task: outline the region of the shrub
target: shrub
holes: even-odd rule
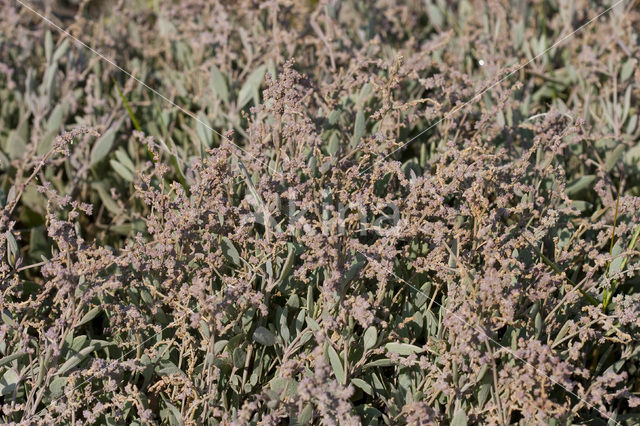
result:
[[[623,2],[611,10],[593,1],[480,2],[411,1],[133,2],[85,2],[63,9],[54,1],[41,11],[130,73],[132,78],[45,24],[23,4],[2,0],[0,43],[0,146],[2,215],[0,219],[0,391],[3,423],[146,424],[372,424],[567,424],[592,420],[633,425],[639,417],[639,291],[637,239],[640,232],[638,162],[638,10]]]

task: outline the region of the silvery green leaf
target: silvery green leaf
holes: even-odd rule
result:
[[[341,112],[341,111],[337,109],[330,112],[327,118],[328,123],[332,126],[336,124],[340,118]]]
[[[490,394],[491,384],[487,383],[481,385],[479,390],[478,393],[478,403],[479,407],[483,407],[486,402],[487,401]]]
[[[353,378],[352,380],[351,378],[351,383],[355,386],[361,389],[366,393],[369,395],[373,395],[373,391],[372,386],[363,380],[358,378]]]
[[[65,111],[65,106],[61,104],[58,104],[51,113],[47,121],[46,128],[47,131],[59,131],[61,126]]]
[[[0,395],[12,395],[18,383],[19,375],[15,369],[11,368],[6,370],[6,371],[0,380]]]
[[[427,6],[427,13],[429,17],[430,23],[438,27],[442,26],[444,22],[444,16],[439,7],[431,2],[433,1],[428,1]]]
[[[60,60],[66,53],[70,46],[69,38],[65,38],[58,48],[56,50],[54,54],[52,60],[53,58],[52,62],[56,62]]]
[[[255,331],[253,335],[253,339],[258,343],[265,346],[273,346],[276,342],[276,338],[274,334],[269,330],[263,326],[259,326]]]
[[[371,326],[365,331],[364,336],[364,350],[365,352],[370,349],[374,347],[377,341],[377,338],[378,334],[377,329],[373,326]]]
[[[480,382],[484,377],[488,369],[488,364],[486,363],[484,363],[478,372],[476,378],[476,382]]]
[[[352,149],[357,146],[365,131],[365,118],[364,114],[361,110],[357,112],[356,117],[354,128],[354,132],[352,140],[350,145]]]
[[[25,154],[27,150],[28,124],[28,120],[24,119],[19,124],[17,129],[10,132],[6,145],[6,152],[10,159],[16,159],[21,157]]]
[[[587,189],[592,184],[596,177],[595,175],[584,175],[574,180],[566,186],[565,190],[566,194],[570,196],[578,193],[583,190]]]
[[[8,169],[10,162],[6,155],[1,151],[0,152],[0,171],[5,171]]]
[[[79,352],[82,350],[81,349],[85,347],[85,343],[88,341],[88,337],[85,335],[81,335],[74,338],[70,346],[71,351],[75,352]]]
[[[120,176],[127,181],[132,182],[135,180],[132,172],[118,161],[112,159],[109,162],[114,171]]]
[[[19,256],[19,248],[16,240],[11,231],[8,231],[5,233],[7,241],[7,256],[8,262],[11,266],[15,265],[15,261]]]
[[[284,282],[284,280],[288,275],[292,268],[295,258],[295,249],[293,244],[288,244],[288,252],[287,257],[283,266],[279,277],[275,285],[278,286]]]
[[[403,343],[392,342],[385,345],[387,351],[396,353],[400,355],[407,356],[412,354],[416,354],[421,353],[424,351],[422,348],[411,344]]]
[[[309,424],[311,422],[313,414],[313,407],[311,403],[307,403],[302,410],[300,414],[297,419],[298,424],[303,425]]]
[[[52,100],[55,87],[55,79],[58,68],[58,64],[56,62],[52,62],[47,68],[45,72],[43,81],[44,87],[44,93],[46,93],[50,104]]]
[[[338,151],[340,147],[340,140],[338,134],[334,132],[331,136],[329,141],[328,148],[328,153],[331,155],[335,155]]]
[[[238,95],[238,99],[237,108],[240,109],[250,102],[252,98],[257,99],[258,97],[258,92],[266,71],[266,65],[262,65],[251,73],[240,90]]]
[[[635,70],[636,66],[636,59],[634,58],[629,58],[623,65],[620,72],[620,79],[621,83],[625,82],[632,74]]]
[[[241,265],[240,256],[238,251],[232,241],[227,237],[222,237],[222,241],[221,246],[223,254],[225,257],[239,267]]]
[[[95,345],[90,345],[72,356],[59,368],[55,375],[62,375],[79,364],[91,353],[95,350]]]
[[[271,58],[270,57],[267,63],[267,73],[268,71],[270,75],[273,81],[274,80],[277,78],[277,75],[275,63],[273,59]]]
[[[329,344],[327,348],[327,352],[329,359],[331,365],[337,380],[340,384],[344,384],[344,368],[341,361],[340,357],[331,344]]]
[[[51,397],[54,398],[60,397],[62,394],[66,385],[67,379],[66,377],[56,377],[50,382],[49,387],[50,392],[51,390]]]
[[[277,324],[279,333],[285,343],[288,344],[290,341],[290,333],[287,322],[288,313],[288,309],[285,307],[282,311],[278,307],[277,319],[278,323]]]
[[[281,377],[276,377],[269,382],[270,389],[274,391],[281,396],[285,398],[292,398],[296,396],[297,392],[298,383],[295,379],[291,378]]]
[[[238,347],[234,349],[232,354],[233,364],[237,369],[240,369],[244,367],[246,359],[246,352],[240,347]]]
[[[395,365],[391,359],[383,358],[384,359],[380,359],[372,361],[364,365],[363,368],[364,369],[375,367],[387,367]]]
[[[623,144],[619,144],[614,150],[607,152],[605,162],[605,170],[608,172],[612,170],[619,160],[623,155],[627,147]]]
[[[52,35],[49,29],[45,31],[44,47],[45,53],[45,57],[48,63],[51,63],[51,60],[53,52],[53,42]]]
[[[100,307],[94,307],[85,314],[81,319],[75,327],[79,327],[89,322],[95,318],[96,316],[102,312],[102,308]]]
[[[131,172],[135,172],[135,166],[132,161],[124,150],[120,149],[115,152],[116,159],[131,171]]]
[[[155,370],[158,375],[163,376],[177,375],[184,374],[172,361],[168,360],[163,360],[159,362]]]
[[[119,121],[115,123],[100,137],[96,141],[92,149],[90,156],[90,165],[94,166],[107,156],[113,146],[117,132],[123,120],[119,120]]]
[[[198,115],[198,120],[196,120],[196,131],[200,139],[207,147],[211,147],[213,140],[213,132],[210,128],[209,121],[205,114],[201,111]]]
[[[320,330],[320,326],[319,325],[315,320],[308,316],[307,315],[306,320],[307,324],[312,331],[316,331]]]
[[[224,76],[218,68],[214,65],[211,70],[210,85],[217,97],[221,99],[227,105],[229,101],[229,92],[226,80]]]
[[[451,422],[451,426],[466,426],[467,424],[467,417],[466,413],[462,408],[458,408],[454,414],[453,418]]]
[[[636,128],[638,121],[638,116],[639,115],[635,114],[629,118],[626,129],[626,133],[629,134],[633,134],[636,129]]]
[[[358,104],[361,105],[366,101],[372,92],[373,90],[373,86],[369,83],[365,83],[362,87],[358,96]]]
[[[167,406],[167,410],[165,416],[165,418],[171,426],[182,426],[184,423],[181,412],[176,406],[166,400],[162,402]]]
[[[535,322],[536,337],[538,337],[541,335],[543,326],[542,317],[540,312],[538,312],[535,317],[534,324]]]
[[[18,325],[17,324],[16,322],[13,318],[10,311],[7,309],[3,309],[0,314],[0,320],[1,318],[3,324],[6,324],[14,327]]]
[[[623,103],[623,108],[621,116],[621,122],[625,122],[627,118],[629,113],[631,100],[631,93],[632,85],[628,86],[625,92]]]
[[[610,264],[609,269],[609,276],[616,274],[620,272],[624,261],[624,256],[622,256],[623,249],[621,245],[620,246],[620,239],[614,246],[611,255],[614,257]]]
[[[4,357],[0,359],[0,366],[3,366],[9,363],[26,355],[28,355],[28,353],[23,351],[18,351]]]
[[[115,214],[119,214],[121,209],[117,203],[113,199],[106,188],[105,184],[102,182],[94,182],[90,185],[98,192],[99,197],[104,205],[111,213]]]
[[[513,28],[514,48],[518,50],[521,46],[524,40],[524,35],[525,29],[524,20],[520,19],[516,25]]]

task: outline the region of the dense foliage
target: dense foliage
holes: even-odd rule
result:
[[[637,241],[640,232],[639,113],[640,9],[635,1],[603,2],[586,0],[484,1],[407,0],[235,1],[23,1],[0,0],[0,422],[24,424],[572,424],[636,424],[640,419],[640,260]],[[29,6],[110,59],[112,65],[41,19]]]

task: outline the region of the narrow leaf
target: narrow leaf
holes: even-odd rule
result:
[[[344,384],[344,369],[339,356],[331,344],[329,344],[327,351],[329,358],[330,363],[332,367],[337,380],[340,384]]]
[[[252,98],[256,98],[258,96],[258,92],[266,71],[266,66],[262,65],[252,72],[249,76],[240,90],[238,95],[238,99],[237,108],[240,109],[250,102]]]
[[[210,86],[213,90],[216,95],[225,103],[229,103],[229,93],[226,80],[220,70],[214,65],[210,71],[211,75],[210,82]]]
[[[117,132],[122,122],[118,120],[118,122],[112,125],[101,137],[97,139],[92,149],[90,157],[90,165],[94,166],[107,156],[113,146]]]
[[[405,343],[392,342],[385,345],[387,351],[396,353],[400,355],[406,356],[421,353],[425,350],[417,346]]]
[[[79,364],[91,353],[95,350],[96,346],[92,344],[75,354],[66,361],[54,375],[61,375],[67,372]]]
[[[122,164],[116,160],[110,160],[109,162],[114,171],[120,176],[124,179],[129,182],[133,182],[135,179],[133,173],[126,167]]]

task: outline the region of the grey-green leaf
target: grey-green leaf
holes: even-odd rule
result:
[[[237,106],[239,109],[242,108],[251,101],[252,97],[257,99],[258,96],[258,92],[266,71],[266,66],[262,65],[252,72],[249,76],[240,90],[238,97],[238,101]]]
[[[85,314],[76,326],[77,327],[81,326],[89,322],[95,318],[101,311],[102,313],[102,308],[100,307],[94,307]]]
[[[612,252],[613,259],[610,264],[609,269],[609,276],[619,273],[621,271],[624,260],[624,256],[622,256],[623,249],[621,245],[619,240],[614,246]]]
[[[232,261],[235,265],[239,266],[241,265],[240,256],[238,251],[231,240],[226,237],[222,237],[222,250],[223,254],[228,260]]]
[[[354,128],[354,132],[352,140],[350,145],[352,149],[353,148],[358,145],[365,131],[365,118],[364,114],[361,110],[357,112],[356,117]]]
[[[213,140],[213,132],[210,127],[208,118],[202,111],[198,115],[198,120],[196,120],[196,131],[200,139],[207,147],[211,147]]]
[[[62,395],[65,385],[66,387],[67,378],[65,377],[56,377],[50,382],[49,387],[49,388],[51,392],[51,396],[52,398],[56,398]]]
[[[624,154],[626,147],[624,144],[620,144],[612,151],[607,152],[605,163],[605,169],[607,172],[611,171],[622,156]]]
[[[70,47],[70,43],[68,38],[65,38],[58,48],[56,50],[53,56],[52,61],[52,62],[56,62],[60,60],[66,53]]]
[[[370,395],[373,395],[373,391],[372,386],[363,380],[357,378],[353,378],[351,381],[353,385],[361,389],[365,392]]]
[[[565,190],[566,194],[570,196],[578,193],[581,191],[586,189],[592,184],[596,177],[595,175],[585,175],[576,179],[569,184],[567,186]]]
[[[377,329],[373,326],[371,326],[365,331],[364,336],[364,350],[366,351],[374,347],[377,341]]]
[[[636,60],[635,58],[631,58],[626,61],[621,68],[620,77],[621,82],[625,82],[631,75],[635,69],[636,65]]]
[[[99,197],[104,205],[111,213],[115,214],[119,214],[120,210],[119,206],[112,198],[106,188],[106,185],[102,182],[93,182],[92,186],[98,193]]]
[[[125,151],[121,149],[120,149],[115,152],[115,155],[118,161],[128,169],[132,172],[136,171],[135,170],[135,166],[134,164]]]
[[[283,266],[279,277],[275,285],[278,286],[281,284],[291,271],[295,258],[295,249],[293,245],[289,243],[288,249],[288,253],[287,257]]]
[[[8,231],[5,234],[7,242],[7,256],[9,264],[14,265],[16,259],[19,255],[19,248],[16,240],[12,232]]]
[[[334,132],[331,136],[329,140],[328,149],[328,153],[331,155],[335,155],[338,151],[340,147],[340,139],[337,133]]]
[[[3,366],[9,363],[26,355],[27,355],[27,352],[21,351],[19,351],[4,357],[0,359],[0,366]]]
[[[339,356],[331,344],[330,343],[327,350],[330,363],[332,367],[337,380],[340,384],[344,384],[344,369]]]
[[[124,179],[129,182],[133,182],[134,181],[134,177],[133,173],[122,164],[116,160],[111,159],[109,162],[114,171],[120,176]]]
[[[399,343],[393,342],[385,345],[387,351],[396,353],[400,355],[407,356],[412,354],[416,354],[420,353],[424,351],[423,349],[417,346],[405,343]]]
[[[274,334],[269,330],[263,326],[259,326],[255,331],[253,335],[253,339],[257,342],[265,346],[273,346],[276,342],[276,338]]]
[[[9,368],[4,374],[0,380],[0,395],[10,395],[13,393],[18,382],[19,376],[17,372],[13,368]]]
[[[53,53],[53,41],[51,32],[48,29],[45,33],[44,45],[45,49],[45,57],[48,63],[50,64]]]
[[[210,86],[218,97],[225,103],[229,103],[229,93],[226,80],[220,70],[214,65],[211,70]]]
[[[467,417],[466,413],[462,408],[458,408],[454,414],[453,418],[451,422],[451,426],[466,426],[467,424]]]
[[[88,355],[94,351],[96,346],[93,344],[83,349],[69,358],[60,368],[54,375],[61,375],[67,372],[82,362]]]
[[[119,121],[113,125],[99,138],[98,138],[93,147],[90,156],[90,165],[93,166],[98,163],[108,155],[113,146],[117,132],[122,122],[123,121]]]

